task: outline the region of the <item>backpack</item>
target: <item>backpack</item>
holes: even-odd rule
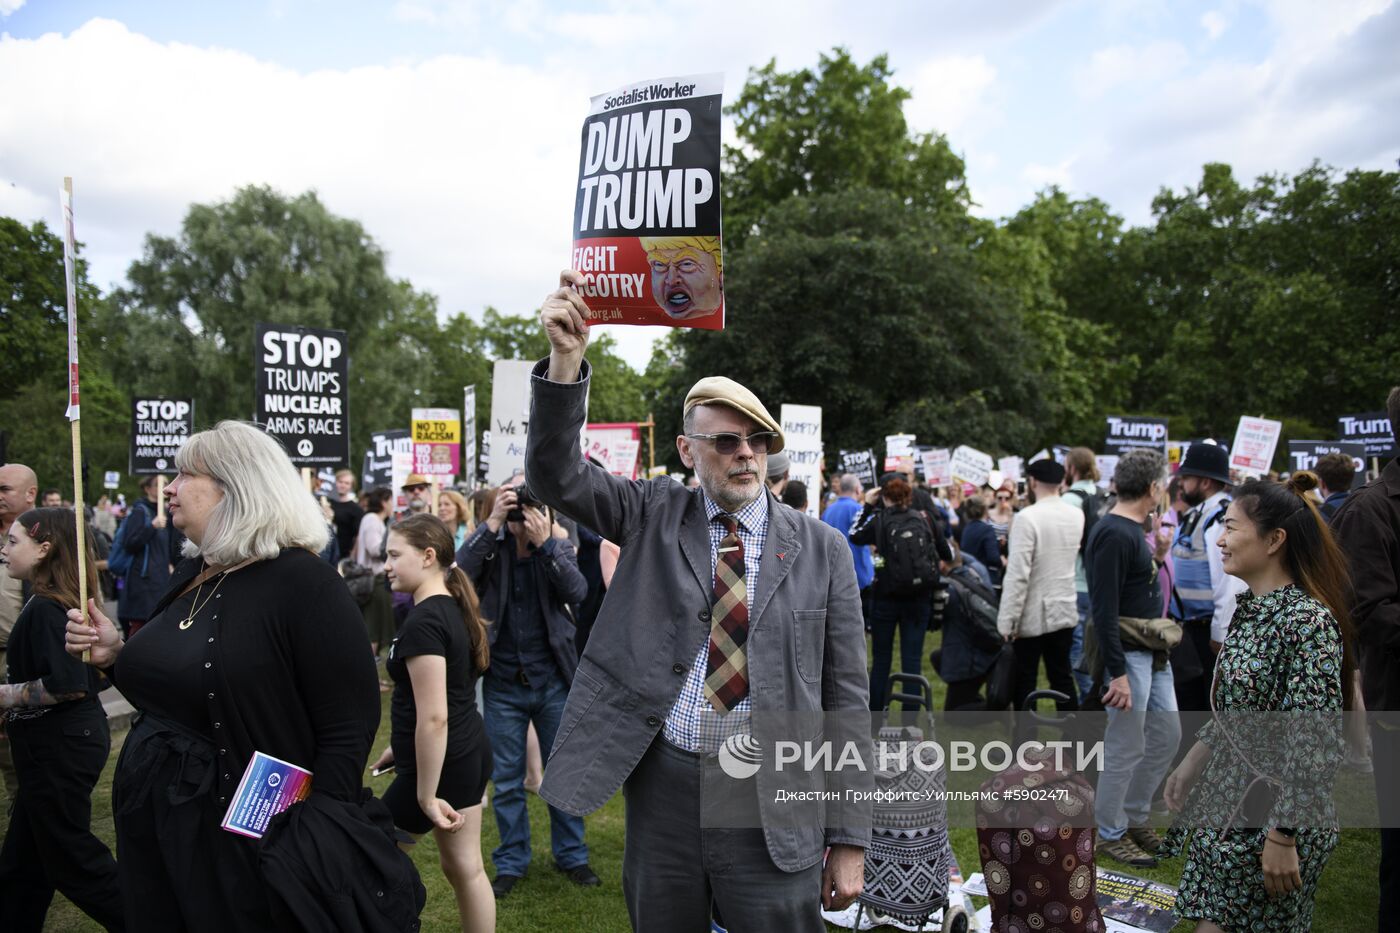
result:
[[[1085,520],[1078,553],[1083,556],[1091,530],[1106,511],[1107,500],[1104,495],[1096,491],[1092,495],[1078,489],[1068,489],[1065,495],[1074,494],[1080,499],[1080,507],[1084,514]]]
[[[936,588],[939,578],[933,526],[926,513],[910,509],[902,511],[885,511],[881,516],[880,553],[885,562],[881,572],[884,590],[888,595],[901,596],[926,595]]]
[[[108,570],[115,578],[124,578],[132,571],[134,564],[134,554],[127,550],[125,543],[126,531],[130,525],[131,517],[129,514],[118,527],[112,541],[108,559]],[[149,553],[149,543],[143,551],[141,573],[145,576]]]
[[[957,591],[960,606],[970,626],[974,645],[985,651],[997,651],[1004,640],[997,629],[999,600],[995,591],[985,586],[976,573],[965,568],[961,568],[953,571],[948,580],[948,585]]]

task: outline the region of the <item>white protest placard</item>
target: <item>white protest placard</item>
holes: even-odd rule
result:
[[[914,453],[914,447],[917,435],[909,434],[886,435],[886,458],[893,458],[912,457]]]
[[[821,484],[822,440],[822,408],[818,406],[783,403],[780,409],[780,419],[784,435],[784,450],[789,456],[789,480],[800,480],[807,488],[807,514],[819,518]]]
[[[1005,478],[1015,482],[1020,482],[1023,478],[1023,459],[1016,456],[1008,456],[997,459],[998,468]]]
[[[1246,475],[1261,476],[1269,472],[1281,432],[1282,422],[1269,419],[1241,416],[1231,449],[1231,467]]]
[[[1095,455],[1096,464],[1100,474],[1098,485],[1107,488],[1111,481],[1120,457],[1114,453],[1105,455]]]
[[[498,487],[513,476],[518,469],[523,471],[531,395],[530,375],[534,365],[531,361],[497,360],[494,365],[490,430],[491,434],[490,462],[487,477],[488,484]]]
[[[614,441],[613,448],[614,467],[618,475],[636,477],[640,440],[633,439]]]
[[[954,478],[973,483],[979,487],[986,484],[994,467],[993,458],[988,454],[966,445],[960,445],[952,451],[950,467],[951,473]]]
[[[951,452],[946,448],[932,448],[922,452],[922,463],[926,486],[930,488],[946,487],[952,485],[951,460]]]
[[[407,508],[408,498],[404,493],[402,488],[413,469],[414,456],[411,448],[406,450],[395,449],[390,452],[390,462],[391,486],[395,499],[395,512]]]
[[[475,385],[464,386],[464,399],[462,419],[462,449],[461,464],[462,478],[465,483],[474,486],[476,482],[477,472],[476,415],[476,394]]]
[[[638,423],[627,422],[623,423],[587,423],[580,439],[581,449],[585,456],[590,457],[610,473],[636,480],[636,455],[640,442],[640,432]]]

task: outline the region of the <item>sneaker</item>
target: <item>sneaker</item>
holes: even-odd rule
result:
[[[504,899],[521,879],[521,876],[505,874],[498,874],[491,884],[494,895],[497,900]]]
[[[1115,840],[1100,839],[1096,847],[1096,853],[1106,855],[1110,858],[1123,864],[1136,867],[1155,867],[1158,859],[1142,850],[1126,833],[1122,838]]]
[[[587,863],[566,870],[556,865],[557,869],[566,875],[571,882],[582,887],[596,887],[601,885],[600,879]]]
[[[1147,825],[1142,827],[1129,827],[1126,835],[1144,852],[1155,857],[1162,846],[1163,840],[1155,830]]]
[[[1371,757],[1367,754],[1358,755],[1354,756],[1349,750],[1343,761],[1343,767],[1360,774],[1370,774],[1374,773],[1374,769]]]

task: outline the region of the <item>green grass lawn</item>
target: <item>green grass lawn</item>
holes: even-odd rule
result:
[[[535,931],[624,931],[630,928],[621,892],[621,866],[624,835],[623,802],[619,794],[587,819],[587,839],[591,852],[591,863],[603,881],[602,888],[580,889],[554,870],[550,851],[547,807],[535,796],[530,801],[534,861],[526,878],[498,907],[498,929],[506,933]],[[1363,931],[1376,929],[1379,835],[1374,830],[1346,830],[1322,877],[1313,929],[1319,931]],[[430,835],[417,845],[413,856],[428,891],[428,903],[422,915],[423,931],[446,931],[458,928],[453,896],[438,867],[436,847]],[[110,845],[114,839],[110,807],[112,770],[121,739],[116,737],[111,759],[94,796],[94,829]],[[100,931],[99,927],[62,898],[57,896],[46,929],[50,931]],[[965,875],[980,870],[974,829],[962,828],[950,831],[953,848]],[[1181,863],[1178,859],[1155,869],[1129,872],[1174,885],[1178,882]],[[488,807],[483,820],[483,848],[487,856],[498,840],[494,818]],[[934,686],[936,706],[941,708],[944,686],[929,668],[926,656],[924,673]],[[388,694],[374,754],[388,742]],[[391,775],[367,779],[378,794],[388,786]],[[0,816],[0,832],[8,825],[8,805]],[[929,635],[929,650],[938,644],[939,634]],[[1192,925],[1182,922],[1175,931],[1189,931]]]

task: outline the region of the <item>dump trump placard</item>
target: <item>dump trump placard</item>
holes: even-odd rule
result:
[[[594,97],[583,128],[574,214],[572,267],[585,276],[580,291],[591,309],[590,323],[653,324],[721,330],[724,324],[724,283],[721,244],[720,171],[722,74],[641,81]]]

